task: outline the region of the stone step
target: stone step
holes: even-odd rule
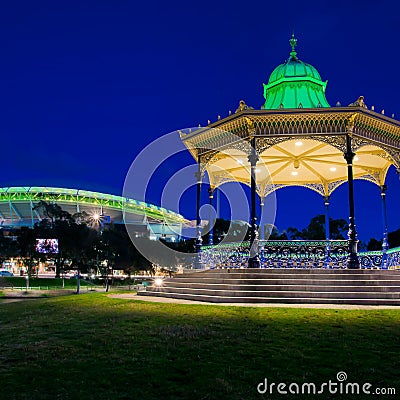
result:
[[[145,291],[149,293],[163,293],[164,291],[185,294],[192,294],[212,296],[237,297],[248,297],[253,298],[262,297],[266,298],[271,297],[294,298],[300,298],[307,297],[312,298],[316,297],[323,298],[340,298],[344,299],[351,298],[358,298],[362,299],[369,298],[396,299],[400,299],[400,292],[396,292],[370,291],[366,292],[354,291],[322,291],[300,290],[296,291],[292,290],[270,290],[266,291],[224,290],[214,290],[199,288],[180,288],[171,286],[166,288],[152,288]]]
[[[291,284],[330,285],[358,285],[373,286],[380,285],[395,286],[400,285],[400,279],[365,279],[365,277],[359,277],[363,279],[354,279],[326,278],[322,279],[318,278],[302,278],[296,279],[292,277],[280,279],[276,278],[264,278],[256,279],[252,278],[236,279],[235,278],[229,279],[203,278],[201,279],[176,277],[171,279],[165,279],[164,284],[171,282],[175,284],[186,285],[197,284],[201,285],[214,284],[245,285],[261,285],[265,284],[270,285],[280,285],[282,284],[287,285]]]
[[[361,305],[385,305],[400,306],[400,299],[388,299],[372,298],[368,299],[352,298],[342,299],[344,298],[312,298],[308,297],[298,298],[270,297],[232,297],[199,295],[191,294],[192,295],[171,292],[159,293],[148,293],[144,292],[143,294],[153,296],[182,299],[215,303],[253,303],[258,304],[262,303],[267,304],[273,303],[292,304],[338,304]]]
[[[256,276],[267,275],[274,275],[278,276],[283,275],[304,275],[308,276],[313,275],[326,275],[330,276],[337,275],[354,275],[358,276],[363,275],[371,276],[382,275],[389,275],[400,276],[400,270],[362,269],[330,269],[316,268],[312,269],[302,268],[285,268],[253,269],[247,268],[249,269],[218,269],[193,272],[184,272],[186,273],[175,275],[184,277],[193,276],[223,276],[227,274],[232,275],[252,275]]]
[[[371,282],[367,281],[367,284],[347,284],[338,281],[339,285],[330,281],[320,284],[316,284],[313,282],[298,282],[294,280],[290,283],[282,282],[270,284],[266,283],[244,284],[240,282],[236,284],[218,282],[216,283],[205,283],[195,282],[187,283],[176,280],[174,281],[166,282],[161,286],[164,288],[174,287],[181,288],[220,290],[224,290],[239,291],[243,290],[250,291],[289,290],[332,291],[353,291],[400,292],[400,281],[394,282],[396,285],[379,284],[381,282]]]
[[[228,270],[215,270],[199,271],[176,275],[175,277],[165,279],[161,287],[149,286],[145,295],[152,295],[213,302],[233,302],[262,303],[275,302],[298,303],[349,304],[391,304],[400,305],[400,271],[363,270],[297,269],[234,269]]]
[[[253,269],[249,268],[245,269],[233,268],[228,269],[199,270],[185,271],[182,275],[194,275],[201,274],[205,275],[210,274],[224,274],[228,273],[237,274],[247,273],[256,274],[278,274],[282,273],[291,274],[317,274],[321,273],[326,274],[355,274],[359,275],[366,274],[391,274],[391,273],[400,275],[400,270],[392,270],[370,269],[342,269],[306,268],[261,268]]]

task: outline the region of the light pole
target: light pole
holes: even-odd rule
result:
[[[80,268],[79,263],[78,261],[77,277],[77,294],[80,294]]]

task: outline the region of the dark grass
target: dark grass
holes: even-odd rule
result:
[[[337,372],[345,371],[352,382],[370,382],[376,387],[396,387],[400,393],[400,310],[339,310],[231,307],[150,303],[108,298],[105,294],[88,294],[0,305],[0,399],[7,399],[232,399],[274,399],[303,398],[305,396],[259,395],[255,386],[266,377],[273,382],[325,382],[336,377]],[[350,397],[325,394],[318,396],[306,396],[324,399]],[[352,398],[379,398],[359,395]]]

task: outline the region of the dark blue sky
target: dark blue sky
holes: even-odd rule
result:
[[[273,68],[288,57],[288,40],[293,28],[298,39],[298,54],[300,59],[315,66],[324,80],[328,80],[327,99],[333,105],[339,100],[344,106],[364,94],[367,104],[400,117],[398,66],[400,61],[399,42],[398,5],[396,1],[314,1],[258,2],[212,1],[193,2],[157,1],[147,2],[125,1],[23,1],[3,2],[0,15],[0,87],[2,167],[0,186],[39,185],[72,187],[121,194],[126,173],[136,154],[159,136],[174,130],[206,123],[235,109],[241,98],[257,109],[263,104],[262,88]],[[322,199],[307,189],[285,189],[278,192],[277,225],[281,230],[291,225],[301,228],[318,212],[323,210]],[[371,184],[362,182],[356,185],[356,219],[361,240],[381,234],[379,191]],[[392,169],[388,178],[388,198],[390,230],[400,227],[400,182]],[[346,184],[332,196],[332,217],[347,217]],[[160,183],[175,169],[193,162],[189,154],[183,155],[160,176]],[[194,201],[187,202],[180,211],[189,218],[195,218]],[[159,203],[156,187],[149,195],[148,201]]]

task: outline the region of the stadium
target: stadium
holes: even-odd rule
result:
[[[39,201],[43,201],[56,204],[72,215],[76,213],[85,212],[90,215],[101,217],[102,224],[127,224],[141,235],[146,235],[151,239],[156,240],[161,237],[168,241],[174,241],[178,240],[184,225],[189,222],[179,214],[161,207],[129,198],[108,194],[90,191],[75,189],[47,187],[2,187],[0,191],[0,227],[7,229],[13,229],[25,226],[32,227],[44,217],[39,209],[33,209]]]

